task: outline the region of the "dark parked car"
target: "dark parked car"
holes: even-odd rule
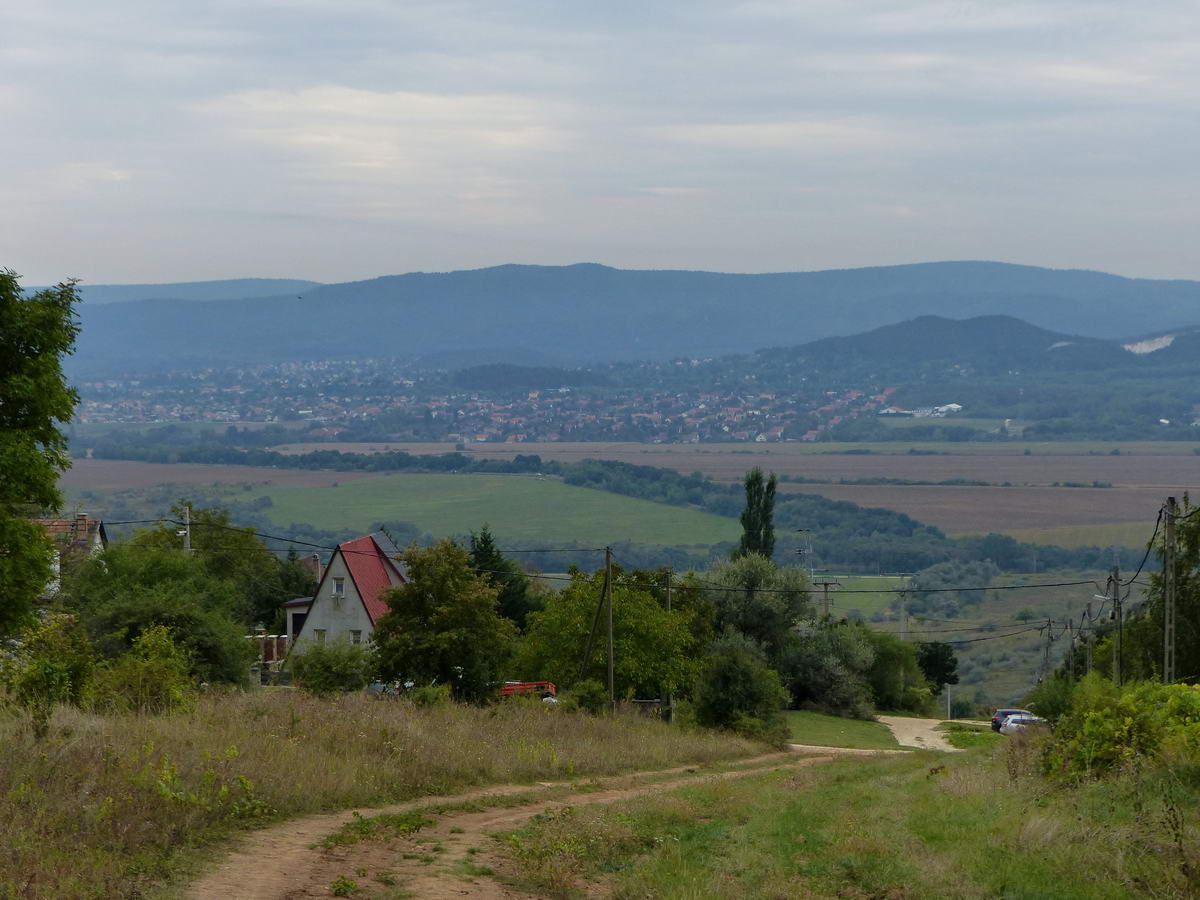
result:
[[[999,732],[1001,727],[1008,716],[1015,715],[1033,716],[1034,714],[1028,710],[1017,708],[1004,708],[996,710],[991,720],[991,727],[993,731]]]

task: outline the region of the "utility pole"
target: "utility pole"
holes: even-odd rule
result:
[[[1167,497],[1165,513],[1164,564],[1164,647],[1163,680],[1166,685],[1175,682],[1175,671],[1176,567],[1175,563],[1176,549],[1175,521],[1177,514],[1176,497]]]
[[[670,613],[672,609],[672,591],[673,571],[669,566],[665,572],[665,599],[667,612]],[[669,691],[666,694],[666,720],[669,724],[673,723],[674,705],[674,701],[673,692]]]
[[[824,580],[820,582],[813,582],[816,586],[820,586],[823,590],[821,606],[821,620],[824,621],[828,619],[830,615],[829,608],[829,588],[841,584],[837,581]]]
[[[1111,598],[1114,605],[1114,614],[1116,619],[1117,631],[1116,645],[1114,659],[1114,682],[1119,689],[1122,683],[1123,641],[1123,623],[1122,604],[1120,594],[1121,587],[1119,566],[1114,564],[1110,578],[1112,594]]]
[[[610,713],[615,714],[616,708],[614,681],[613,630],[613,590],[612,567],[613,556],[611,547],[605,547],[605,579],[607,614],[607,677],[610,709]]]
[[[1073,631],[1073,622],[1069,620],[1067,624],[1068,650],[1068,683],[1074,683],[1074,649],[1075,637]]]
[[[183,521],[182,535],[183,539],[183,550],[187,553],[191,551],[190,516],[190,504],[185,504],[182,509]]]
[[[901,631],[900,638],[904,641],[908,641],[907,617],[906,600],[908,590],[911,584],[911,577],[910,584],[901,589],[899,594],[900,606]]]

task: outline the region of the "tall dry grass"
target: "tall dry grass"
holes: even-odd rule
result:
[[[137,897],[186,870],[198,849],[239,829],[306,812],[374,805],[488,783],[525,782],[719,761],[757,753],[762,747],[730,736],[680,730],[637,715],[597,718],[519,701],[483,708],[453,706],[419,708],[403,701],[379,701],[357,696],[322,701],[293,691],[267,691],[204,698],[190,713],[168,716],[100,716],[64,708],[56,711],[47,741],[35,742],[24,714],[0,706],[0,897]]]

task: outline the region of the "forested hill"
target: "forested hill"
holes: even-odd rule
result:
[[[83,305],[83,330],[72,366],[76,373],[182,364],[233,364],[301,359],[411,357],[488,348],[491,362],[525,361],[537,352],[540,365],[746,353],[768,345],[796,345],[835,335],[849,334],[930,314],[957,318],[1007,314],[1054,331],[1110,338],[1195,324],[1200,304],[1200,282],[1136,280],[1096,272],[1055,270],[988,262],[947,262],[858,269],[752,275],[685,271],[630,271],[589,264],[560,267],[510,265],[449,273],[417,273],[314,287],[302,293],[218,303],[180,299]],[[496,358],[495,348],[507,348],[513,359]]]
[[[246,278],[213,281],[154,284],[117,284],[99,285],[79,284],[79,292],[86,305],[93,305],[152,300],[213,301],[241,300],[271,296],[294,296],[318,286],[317,282],[293,279],[261,278]]]
[[[1009,316],[993,315],[961,320],[924,316],[854,336],[829,338],[796,347],[772,348],[754,354],[759,363],[791,362],[805,370],[819,369],[825,372],[868,369],[880,375],[894,372],[909,376],[923,367],[933,366],[946,373],[955,367],[964,374],[1002,374],[1007,372],[1084,371],[1138,363],[1153,356],[1156,361],[1163,358],[1163,351],[1139,355],[1124,349],[1121,342],[1053,332]],[[1190,361],[1200,359],[1197,353]]]

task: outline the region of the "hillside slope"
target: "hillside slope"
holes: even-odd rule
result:
[[[417,273],[317,287],[295,294],[229,303],[164,300],[85,306],[76,371],[193,362],[229,363],[314,358],[423,355],[507,347],[517,358],[549,353],[560,362],[707,356],[750,351],[769,344],[792,345],[929,315],[961,317],[1001,314],[1021,318],[1041,328],[1108,338],[1193,324],[1200,305],[1200,283],[1128,279],[1094,272],[1052,270],[988,262],[952,262],[849,270],[751,275],[682,271],[627,271],[591,264],[557,267],[511,265],[442,274]]]

